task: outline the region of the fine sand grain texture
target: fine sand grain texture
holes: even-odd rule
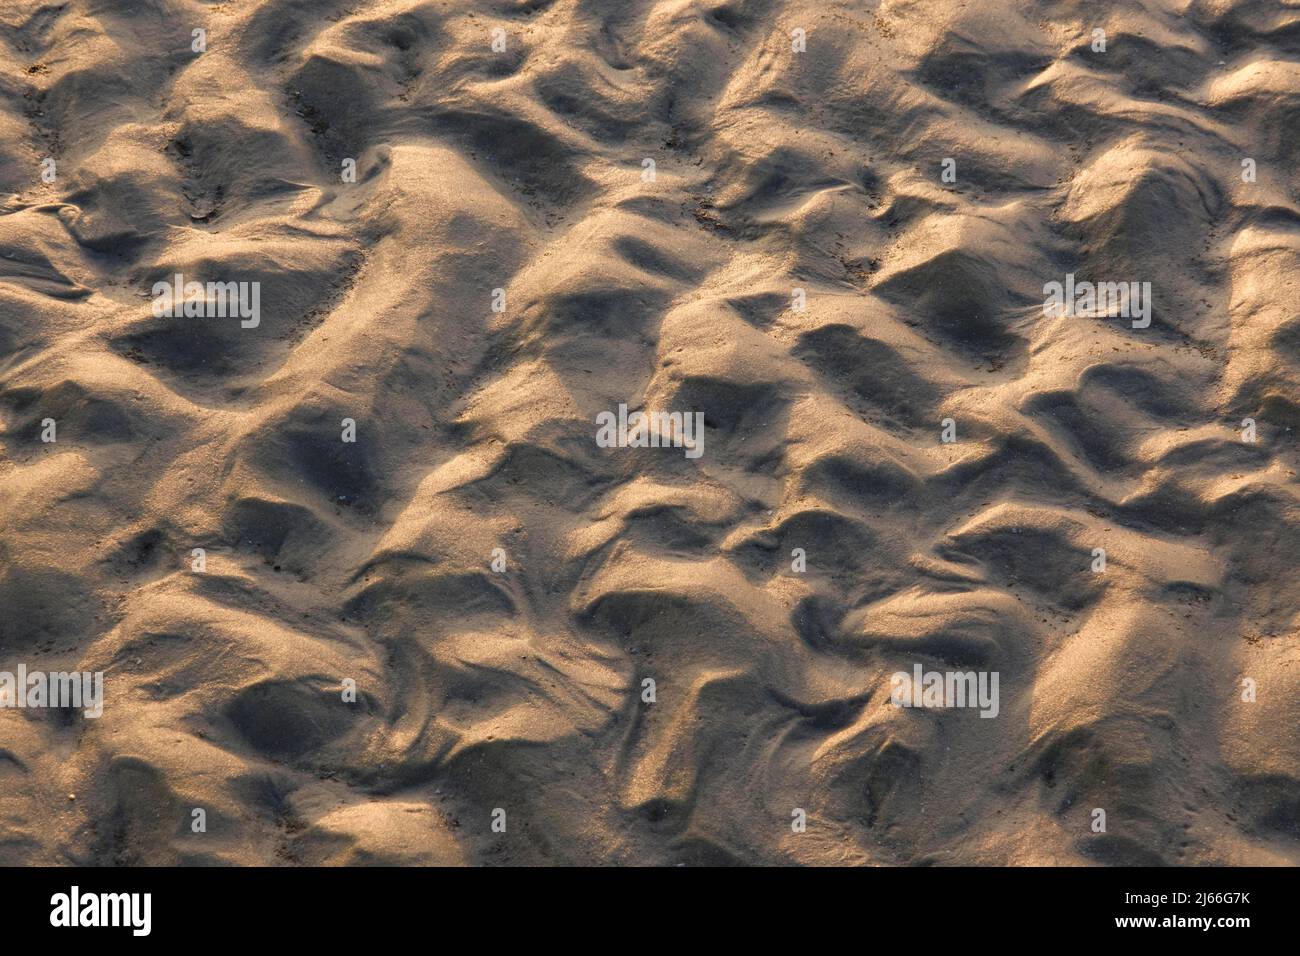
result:
[[[0,29],[0,672],[102,672],[102,716],[10,696],[0,708],[0,864],[807,864],[1297,864],[1300,850],[1300,5],[1260,0],[723,0],[64,0],[4,0]],[[597,441],[619,409],[684,415],[693,448]],[[997,678],[996,707],[934,706],[896,672]],[[1051,283],[1137,283],[1116,309],[1052,308]],[[257,308],[235,308],[240,282]]]

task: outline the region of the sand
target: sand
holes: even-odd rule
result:
[[[1251,1],[1041,2],[230,0],[6,0],[0,17],[0,671],[103,674],[102,715],[69,706],[0,706],[0,863],[125,865],[1294,864],[1300,861],[1300,507],[1296,439],[1300,416],[1300,8]],[[898,702],[894,674],[997,676],[997,710]],[[670,423],[644,448],[634,427],[597,442],[597,421],[620,407],[703,420],[696,457]],[[1127,315],[1046,308],[1050,283],[1136,283]],[[208,283],[256,283],[257,305],[231,297],[217,316]],[[184,315],[189,281],[204,284],[198,315]],[[174,316],[160,297],[181,276]]]

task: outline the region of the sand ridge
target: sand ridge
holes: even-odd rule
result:
[[[1300,424],[1300,139],[1300,9],[1248,0],[1159,0],[1151,3],[480,0],[9,1],[0,12],[0,668],[104,673],[103,717],[88,720],[66,709],[0,708],[0,864],[1293,864],[1300,860],[1299,506],[1295,436]],[[890,675],[931,670],[998,673],[998,713],[894,705]],[[259,320],[155,314],[153,288],[175,278],[259,284]],[[1150,282],[1150,321],[1045,313],[1045,283]],[[596,441],[599,417],[620,410],[703,415],[703,453]]]

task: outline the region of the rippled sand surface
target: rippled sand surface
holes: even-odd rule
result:
[[[0,9],[0,481],[0,670],[103,672],[103,716],[62,708],[0,708],[0,864],[1294,864],[1300,860],[1300,500],[1300,7],[1249,0],[1118,2],[848,2],[193,0],[7,0]],[[998,711],[894,706],[890,676],[916,667],[999,675]],[[260,283],[260,318],[155,316],[153,286],[175,277]],[[704,415],[702,450],[599,446],[596,420],[620,408]],[[1150,283],[1150,321],[1044,313],[1045,284],[1078,280]]]

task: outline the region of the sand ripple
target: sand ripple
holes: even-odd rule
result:
[[[422,0],[255,0],[229,4],[10,0],[0,18],[0,442],[0,669],[104,670],[108,696],[98,721],[64,711],[0,709],[0,863],[1296,863],[1300,858],[1299,515],[1295,435],[1300,425],[1300,11],[1246,0],[1099,5],[1050,2],[426,2]],[[913,665],[1000,673],[1000,715],[893,707],[888,675]],[[1152,283],[1152,322],[1043,315],[1043,285],[1067,275]],[[261,321],[153,316],[150,288],[176,275],[261,283]],[[619,407],[704,413],[705,451],[596,447],[595,416]]]

